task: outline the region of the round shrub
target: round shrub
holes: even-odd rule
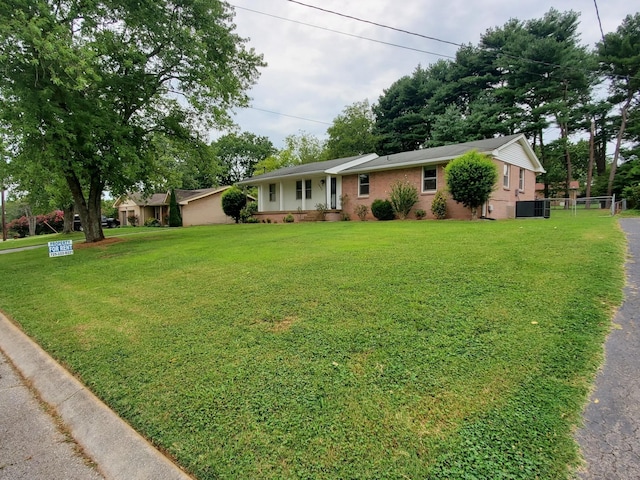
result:
[[[375,218],[382,221],[389,220],[394,220],[395,216],[393,207],[390,201],[387,200],[375,199],[371,205],[371,211]]]

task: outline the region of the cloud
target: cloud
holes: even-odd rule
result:
[[[284,0],[257,3],[251,0],[233,0],[231,4],[237,7],[235,21],[238,33],[243,37],[250,37],[249,45],[264,55],[268,65],[250,93],[253,107],[311,120],[330,123],[348,104],[367,99],[373,104],[391,84],[403,76],[411,74],[419,64],[426,66],[442,57],[376,43],[296,23],[301,22],[354,35],[451,56],[455,55],[457,47],[443,43],[398,32],[323,12]],[[511,18],[526,20],[542,17],[549,9],[582,11],[580,28],[582,43],[591,48],[601,38],[594,3],[575,0],[547,0],[514,2],[505,0],[485,0],[480,5],[461,0],[407,0],[400,2],[389,0],[370,0],[366,2],[344,2],[340,0],[304,0],[305,3],[316,5],[326,9],[452,42],[477,44],[481,36],[487,29],[504,25]],[[235,118],[241,129],[269,137],[280,148],[285,136],[303,130],[321,137],[325,136],[327,125],[244,108]],[[630,11],[626,0],[609,0],[600,13],[605,32],[614,31]]]

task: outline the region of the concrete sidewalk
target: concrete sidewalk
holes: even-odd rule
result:
[[[576,439],[581,447],[586,466],[580,473],[580,478],[584,480],[640,479],[640,277],[640,219],[636,218],[620,219],[620,224],[627,236],[629,257],[626,264],[627,282],[624,302],[613,320],[614,327],[608,337],[605,346],[605,362],[597,377],[594,390],[584,414],[584,427],[577,432]]]
[[[191,478],[165,457],[97,398],[4,316],[0,314],[0,351],[4,354],[0,359],[0,480],[26,479],[108,479],[134,480],[138,479],[187,480]],[[55,411],[59,420],[86,456],[79,454],[78,450],[56,426],[56,419],[46,412],[39,399]],[[87,458],[97,466],[91,467]]]

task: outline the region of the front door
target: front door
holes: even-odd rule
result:
[[[330,201],[331,205],[330,208],[335,210],[337,207],[337,181],[336,177],[331,177],[330,182]]]

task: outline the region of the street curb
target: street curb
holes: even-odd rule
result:
[[[193,480],[162,454],[102,402],[83,385],[0,312],[0,348],[11,361],[20,373],[38,393],[41,399],[55,409],[63,423],[77,443],[82,447],[86,455],[97,464],[100,471],[108,480],[157,480]]]

